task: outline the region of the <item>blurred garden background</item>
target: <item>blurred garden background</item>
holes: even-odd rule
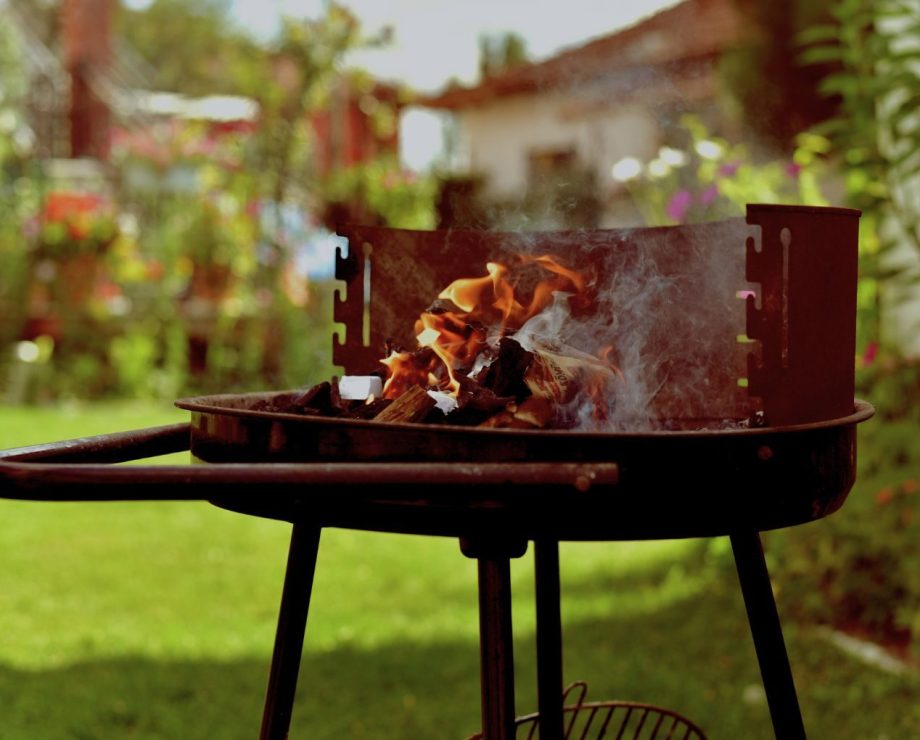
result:
[[[200,393],[296,388],[331,376],[334,228],[343,221],[422,229],[456,226],[532,229],[677,224],[743,215],[749,201],[861,208],[857,391],[879,411],[859,432],[859,478],[845,509],[826,520],[764,537],[807,725],[814,738],[920,738],[920,21],[918,0],[656,0],[628,10],[580,0],[534,7],[526,2],[279,2],[248,5],[240,0],[0,0],[0,448],[181,421],[173,399]],[[287,547],[288,528],[196,504],[40,504],[0,501],[0,703],[4,738],[244,738],[256,734]],[[463,737],[479,727],[475,567],[451,541],[325,531],[292,737]],[[563,545],[562,569],[567,679],[588,679],[591,698],[629,698],[675,708],[699,722],[715,739],[772,736],[727,541],[691,542]],[[534,709],[532,561],[514,563],[519,713]]]

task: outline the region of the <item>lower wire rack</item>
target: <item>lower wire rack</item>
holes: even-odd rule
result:
[[[562,694],[564,718],[564,740],[706,740],[705,734],[694,722],[674,711],[644,703],[614,700],[602,701],[586,701],[587,685],[584,681],[577,681],[568,686]],[[521,740],[535,740],[538,736],[540,718],[538,712],[516,718],[516,737]],[[467,740],[482,740],[482,733],[477,733]]]

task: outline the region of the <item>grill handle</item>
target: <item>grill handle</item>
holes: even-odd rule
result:
[[[265,496],[266,490],[282,490],[319,501],[330,496],[329,486],[334,486],[335,500],[372,501],[382,495],[391,497],[396,489],[402,502],[431,500],[433,486],[447,496],[481,487],[486,491],[501,486],[503,502],[534,502],[542,493],[603,495],[619,482],[619,465],[612,463],[367,463],[357,467],[350,463],[269,463],[247,464],[114,466],[109,464],[60,462],[45,450],[46,457],[0,462],[0,497],[50,501],[109,500],[204,500],[241,495]],[[156,449],[159,455],[165,447],[145,444],[132,449]],[[73,448],[67,448],[68,459],[74,460]],[[132,459],[121,454],[120,461]]]
[[[118,463],[190,450],[190,423],[182,423],[137,430],[93,436],[0,451],[0,461],[20,462],[65,463]]]

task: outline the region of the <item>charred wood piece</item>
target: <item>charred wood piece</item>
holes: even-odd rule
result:
[[[316,413],[328,413],[332,406],[331,395],[332,383],[325,381],[315,385],[300,396],[292,400],[290,405],[291,411],[295,413],[299,412],[304,413],[307,409],[312,410]]]
[[[486,371],[481,383],[483,387],[491,391],[498,397],[513,397],[519,401],[529,396],[531,392],[525,381],[525,376],[534,359],[534,354],[526,350],[514,339],[504,336],[500,341],[498,354]]]
[[[419,422],[424,420],[434,408],[436,404],[435,400],[429,396],[426,390],[419,386],[414,386],[408,389],[372,419],[376,422],[403,423]]]
[[[343,418],[351,418],[368,420],[373,419],[394,402],[390,399],[378,398],[371,402],[359,404],[349,411],[343,414]]]

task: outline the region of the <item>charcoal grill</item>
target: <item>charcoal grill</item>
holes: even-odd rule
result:
[[[353,227],[340,229],[349,246],[337,254],[337,277],[346,282],[346,293],[336,296],[335,316],[346,332],[333,340],[334,360],[352,373],[372,366],[386,337],[400,339],[435,290],[475,265],[521,248],[564,254],[576,249],[607,278],[641,262],[674,287],[657,304],[644,342],[659,355],[651,370],[663,391],[650,400],[650,415],[664,423],[645,431],[600,432],[492,430],[324,419],[260,411],[258,401],[283,399],[285,393],[212,396],[178,402],[191,411],[191,424],[0,452],[0,491],[4,496],[50,500],[101,499],[205,499],[239,512],[293,521],[293,532],[262,729],[264,739],[287,736],[320,531],[328,526],[458,537],[464,554],[479,561],[483,731],[486,738],[513,738],[515,721],[511,646],[510,561],[535,544],[539,716],[541,738],[563,737],[561,633],[558,550],[559,540],[730,536],[777,738],[806,736],[758,534],[763,530],[814,521],[841,507],[855,479],[855,425],[873,414],[870,405],[852,399],[858,211],[848,209],[749,205],[747,219],[691,227],[521,235],[466,231],[421,232]],[[210,466],[115,467],[105,464],[183,449]],[[689,395],[667,380],[695,369],[704,386]]]

